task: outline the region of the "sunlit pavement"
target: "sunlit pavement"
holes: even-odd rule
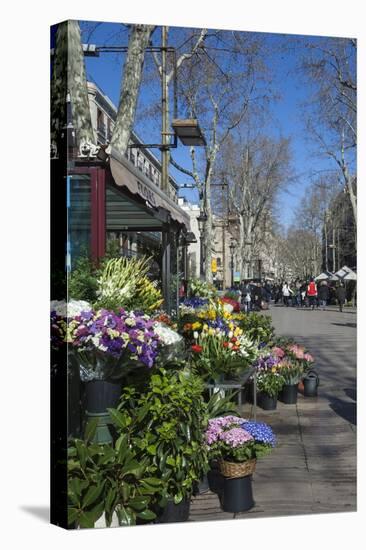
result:
[[[272,304],[268,314],[272,316],[277,335],[292,337],[299,343],[304,344],[316,360],[316,368],[320,378],[317,398],[308,398],[299,393],[297,405],[286,405],[278,401],[277,411],[267,411],[257,408],[257,420],[267,421],[273,428],[278,438],[278,445],[272,454],[258,461],[256,472],[253,477],[253,491],[256,504],[252,510],[239,514],[222,513],[217,496],[209,491],[193,499],[190,519],[196,521],[318,513],[356,511],[356,309],[346,308],[342,314],[336,307],[328,307],[325,311],[276,306]],[[253,414],[252,405],[246,403],[243,407],[243,416],[249,417]]]

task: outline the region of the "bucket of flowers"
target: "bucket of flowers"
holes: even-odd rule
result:
[[[280,396],[281,401],[286,404],[296,404],[297,400],[298,386],[304,375],[304,371],[303,367],[301,363],[287,358],[283,358],[277,365],[277,369],[284,381]]]
[[[243,335],[241,329],[233,326],[234,330],[230,330],[230,326],[211,326],[207,323],[203,323],[201,332],[194,332],[194,343],[191,347],[193,367],[204,380],[219,383],[225,380],[239,380],[243,384],[252,371],[250,367],[257,357],[258,353],[257,347],[250,339]]]
[[[257,388],[258,394],[258,402],[262,409],[267,410],[275,410],[277,407],[277,398],[284,384],[284,379],[279,369],[280,360],[276,356],[269,352],[262,350],[261,355],[254,365],[256,369]]]
[[[277,443],[271,428],[265,423],[248,421],[236,416],[227,416],[209,420],[208,427],[205,434],[205,440],[207,445],[210,460],[216,460],[223,480],[219,492],[222,510],[235,513],[245,511],[253,507],[254,503],[252,494],[251,477],[255,470],[257,459],[269,453]]]
[[[79,370],[80,380],[84,383],[86,406],[87,424],[96,417],[99,423],[94,442],[103,443],[108,443],[112,440],[109,428],[110,420],[106,409],[116,407],[121,394],[122,379],[127,379],[128,375],[140,369],[151,369],[155,364],[159,351],[160,339],[154,328],[154,321],[147,316],[132,312],[128,313],[122,308],[118,313],[102,309],[96,311],[83,304],[83,309],[64,307],[59,303],[52,303],[51,324],[53,338],[60,341],[60,345],[68,345],[69,364],[72,370]]]

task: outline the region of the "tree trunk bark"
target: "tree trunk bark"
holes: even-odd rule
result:
[[[88,94],[86,74],[84,60],[84,55],[81,43],[80,30],[79,25],[77,21],[68,21],[68,42],[69,46],[68,61],[68,87],[71,100],[73,124],[75,129],[78,146],[86,142],[90,144],[94,144],[95,140],[93,132]]]
[[[111,141],[111,146],[117,149],[120,154],[124,155],[127,149],[134,121],[137,102],[141,81],[145,54],[145,50],[149,43],[150,38],[155,26],[147,25],[133,25],[132,32],[129,41],[128,50],[123,71],[123,79],[120,96],[118,112]]]

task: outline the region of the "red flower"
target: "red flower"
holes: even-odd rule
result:
[[[192,345],[191,347],[192,351],[193,351],[197,353],[203,352],[201,351],[203,350],[202,346],[195,344],[197,345]]]
[[[233,343],[234,343],[238,340],[237,339],[236,337],[232,337],[230,341]]]
[[[233,346],[232,349],[234,351],[238,351],[239,349],[239,347],[237,346]]]
[[[226,349],[227,348],[229,344],[226,340],[224,343],[223,341],[223,345]]]

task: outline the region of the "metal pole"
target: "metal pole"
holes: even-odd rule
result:
[[[200,233],[200,279],[203,280],[204,280],[204,273],[203,254],[203,230],[201,230]]]
[[[168,166],[169,162],[169,148],[167,147],[168,139],[167,133],[168,125],[167,81],[166,66],[167,54],[166,50],[167,44],[167,27],[162,26],[162,45],[161,49],[162,53],[161,76],[162,114],[162,142],[161,153],[161,187],[162,191],[168,194],[169,180]],[[170,289],[171,267],[171,260],[170,256],[171,252],[170,236],[169,227],[162,233],[163,262],[162,269],[162,281],[164,301],[165,308],[168,314],[170,314],[171,308]]]
[[[161,89],[162,99],[162,141],[163,147],[161,148],[162,158],[162,168],[161,185],[162,191],[167,193],[169,184],[168,167],[169,157],[169,150],[166,146],[168,143],[168,137],[167,135],[169,122],[168,121],[167,85],[167,75],[166,73],[167,69],[166,65],[167,55],[166,49],[167,45],[167,26],[162,26],[162,54],[161,75],[162,91]]]
[[[231,288],[235,287],[234,286],[234,255],[235,254],[231,253]]]
[[[332,240],[333,240],[332,244],[333,262],[333,272],[337,271],[336,270],[336,265],[335,248],[335,230],[333,227],[332,234]]]
[[[325,245],[325,268],[327,272],[328,270],[328,247],[327,222],[327,217],[325,212],[324,219],[324,227]]]

